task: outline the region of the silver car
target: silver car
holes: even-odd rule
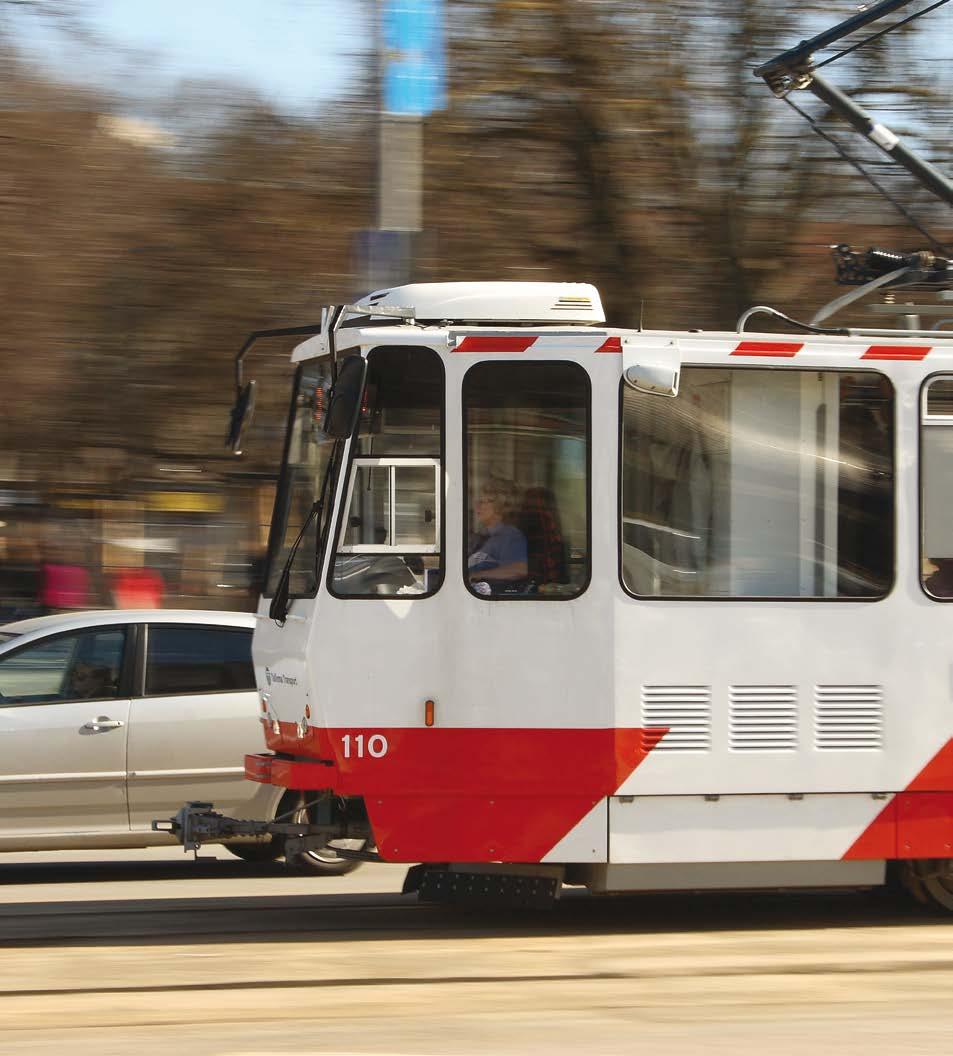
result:
[[[188,800],[209,801],[229,816],[264,819],[295,811],[298,795],[244,779],[243,755],[260,750],[263,742],[251,652],[255,616],[241,613],[174,610],[111,610],[40,617],[0,626],[0,851],[139,847],[170,844],[169,835],[151,831],[151,820],[171,816]],[[318,873],[341,874],[358,863],[339,857],[330,847],[298,856],[289,864]],[[237,857],[259,863],[282,855],[281,841],[225,844]]]

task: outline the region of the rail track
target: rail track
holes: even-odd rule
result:
[[[953,923],[874,893],[643,896],[600,900],[571,893],[549,912],[489,912],[422,905],[399,893],[400,870],[380,874],[369,868],[329,883],[225,862],[152,862],[136,862],[0,866],[0,1052],[28,1056],[74,1055],[278,1056],[307,1054],[419,1056],[598,1052],[612,1055],[639,1051],[810,1054],[836,1047],[840,1055],[872,1051],[933,1052],[937,1037],[953,1035],[953,1015],[946,997],[953,986]]]

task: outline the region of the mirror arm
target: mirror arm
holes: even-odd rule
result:
[[[243,362],[244,358],[256,341],[262,338],[268,338],[288,336],[311,336],[321,333],[322,327],[320,323],[292,327],[272,328],[254,331],[249,334],[241,348],[235,357],[235,371],[236,393],[240,393],[243,385]]]
[[[327,340],[332,366],[332,384],[337,381],[337,366],[338,360],[335,335],[345,319],[346,309],[342,306],[333,306],[330,310],[330,316],[327,322]]]

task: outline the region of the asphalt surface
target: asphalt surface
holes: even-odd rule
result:
[[[805,1054],[935,1053],[953,1038],[953,921],[877,892],[728,895],[646,895],[597,899],[569,891],[552,912],[492,912],[427,906],[399,893],[404,867],[369,865],[344,878],[291,877],[280,866],[250,866],[212,848],[197,863],[177,850],[0,856],[0,1053],[21,1056],[159,1056],[283,1056],[289,1054],[422,1056],[508,1054]]]

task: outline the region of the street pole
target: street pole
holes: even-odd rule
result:
[[[369,289],[381,289],[413,280],[415,251],[423,223],[423,139],[424,117],[443,105],[444,90],[442,0],[376,0],[376,36],[379,78],[379,97],[376,228],[361,234],[359,252]]]

